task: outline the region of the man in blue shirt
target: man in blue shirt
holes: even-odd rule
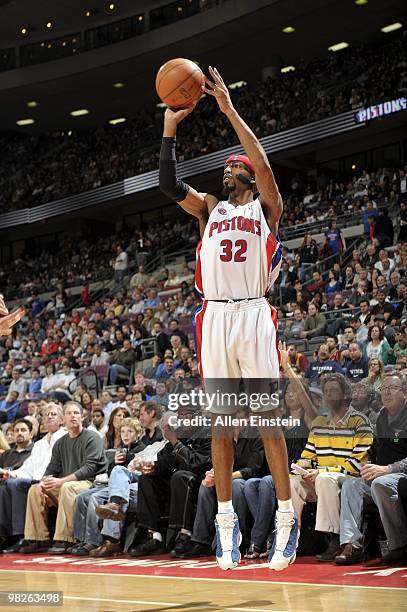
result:
[[[323,373],[328,373],[337,372],[343,374],[343,371],[339,364],[336,361],[329,359],[329,349],[326,344],[322,344],[319,348],[318,353],[317,360],[309,365],[305,373],[305,378],[310,379],[316,379]]]
[[[28,385],[28,394],[30,398],[35,397],[39,395],[41,390],[42,380],[40,376],[40,371],[37,369],[33,369],[31,373],[31,379]]]
[[[368,376],[368,363],[366,358],[362,356],[362,351],[360,347],[357,342],[352,342],[349,346],[348,350],[349,354],[349,359],[345,366],[345,376],[353,381],[358,381],[363,379]]]
[[[11,422],[15,420],[18,414],[20,406],[20,402],[18,400],[19,395],[17,391],[12,391],[7,395],[6,399],[1,402],[0,407],[0,411],[5,411],[7,415],[7,422]]]

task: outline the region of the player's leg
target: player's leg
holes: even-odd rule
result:
[[[266,392],[270,397],[270,406],[264,403],[255,409],[259,419],[259,429],[262,436],[266,456],[277,494],[276,535],[269,557],[269,569],[280,570],[284,569],[295,560],[299,536],[298,521],[295,515],[291,497],[286,443],[281,428],[267,425],[276,417],[274,410],[279,407],[277,390],[280,373],[277,334],[277,319],[276,310],[264,299],[249,302],[243,307],[244,325],[242,331],[242,349],[238,356],[244,378],[251,395],[261,396]]]
[[[241,537],[237,516],[234,510],[232,500],[232,472],[234,459],[233,430],[225,423],[225,418],[235,411],[236,407],[222,401],[220,394],[237,392],[240,372],[234,349],[233,311],[234,305],[209,302],[203,314],[196,317],[196,333],[201,372],[205,382],[205,392],[219,399],[211,406],[212,418],[212,461],[215,477],[215,484],[218,503],[218,510],[215,521],[217,543],[216,556],[220,569],[232,569],[237,566],[240,560],[240,550]]]

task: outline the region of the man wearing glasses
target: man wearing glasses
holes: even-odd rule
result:
[[[407,517],[398,496],[398,482],[407,472],[407,380],[397,372],[391,372],[384,376],[380,390],[382,405],[376,424],[376,462],[365,464],[361,470],[361,478],[350,478],[343,484],[341,494],[340,537],[342,551],[334,560],[339,565],[350,565],[362,561],[364,553],[362,543],[363,536],[361,530],[364,500],[374,502],[378,508],[388,542],[389,552],[382,557],[382,563],[388,564],[407,560]]]

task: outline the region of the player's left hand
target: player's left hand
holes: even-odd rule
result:
[[[287,369],[290,364],[289,361],[288,353],[285,342],[280,341],[279,343],[280,361],[281,368],[283,371]]]
[[[221,111],[226,114],[234,109],[227,86],[224,82],[221,76],[216,68],[209,66],[209,72],[212,78],[212,80],[206,77],[205,78],[206,84],[204,90],[206,93],[216,98],[218,104]]]

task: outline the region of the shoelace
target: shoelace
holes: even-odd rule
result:
[[[221,547],[223,552],[230,552],[233,548],[233,531],[235,526],[233,519],[229,519],[226,523],[226,521],[221,524],[218,521],[218,527],[220,539]]]

